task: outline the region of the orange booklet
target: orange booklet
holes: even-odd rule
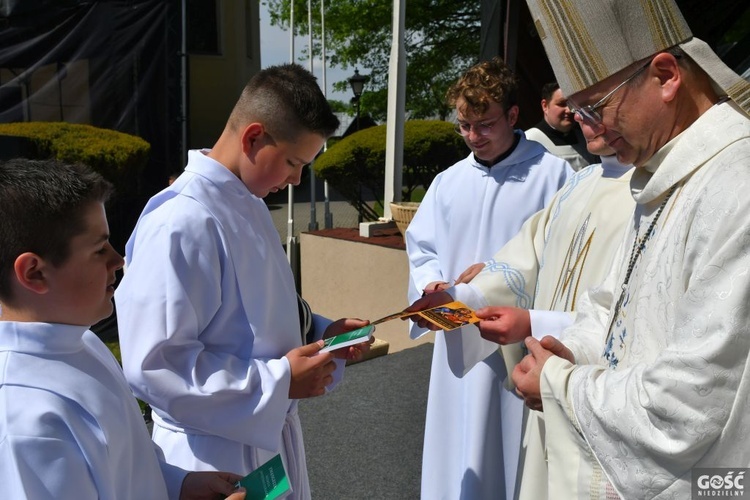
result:
[[[446,304],[425,310],[408,312],[403,311],[389,315],[374,321],[370,324],[374,325],[395,319],[417,315],[422,317],[446,330],[452,330],[470,324],[479,322],[481,320],[475,314],[473,309],[458,301],[454,301]]]

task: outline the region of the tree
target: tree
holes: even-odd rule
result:
[[[461,0],[406,0],[405,37],[405,49],[407,57],[407,82],[405,106],[411,118],[446,118],[452,110],[446,105],[444,96],[449,86],[454,83],[465,69],[478,61],[480,34],[480,2]],[[378,121],[386,118],[388,68],[392,39],[392,0],[327,0],[325,4],[326,58],[330,65],[344,68],[359,67],[363,74],[365,67],[369,72],[368,91],[362,95],[361,108]],[[290,0],[267,0],[271,24],[289,30]],[[293,0],[295,14],[294,27],[297,34],[307,34],[308,9],[306,0]],[[312,0],[314,53],[320,53],[320,0]],[[334,83],[338,91],[348,90],[348,81]]]

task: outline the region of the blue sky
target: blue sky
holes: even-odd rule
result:
[[[267,67],[277,64],[289,62],[290,54],[290,37],[288,32],[270,25],[269,18],[265,2],[261,2],[260,10],[261,38],[261,67]],[[353,97],[351,93],[333,92],[333,83],[347,78],[354,73],[353,69],[344,70],[328,67],[326,73],[326,96],[331,99],[347,102]],[[299,61],[299,57],[308,44],[308,36],[296,36],[295,43],[295,55],[296,61],[309,69],[309,61]],[[313,61],[313,72],[321,84],[323,79],[322,64],[319,58]],[[307,11],[298,14],[307,17]],[[318,11],[312,15],[320,15]]]

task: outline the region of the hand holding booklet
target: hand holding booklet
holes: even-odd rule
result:
[[[253,471],[238,482],[235,487],[243,486],[246,490],[246,500],[275,500],[283,498],[289,495],[292,491],[282,459],[280,454],[276,456]]]
[[[363,327],[332,337],[324,339],[324,346],[320,352],[332,351],[353,345],[369,341],[374,330],[374,326],[370,324]]]
[[[403,311],[386,316],[372,322],[368,325],[336,336],[324,339],[324,346],[320,352],[332,351],[353,345],[369,341],[376,325],[387,321],[416,315],[420,316],[437,325],[446,331],[455,329],[465,325],[479,322],[480,318],[476,316],[473,309],[458,301],[454,301],[443,305],[419,311]]]
[[[475,314],[473,309],[458,301],[455,301],[435,307],[419,311],[403,311],[389,315],[372,322],[371,324],[374,325],[395,319],[418,315],[422,317],[446,330],[452,330],[470,324],[479,322],[481,320]]]

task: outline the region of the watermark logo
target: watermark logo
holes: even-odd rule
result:
[[[750,499],[750,469],[746,468],[697,468],[692,470],[692,500],[707,498],[725,498]],[[745,482],[748,477],[747,492],[746,493]]]

